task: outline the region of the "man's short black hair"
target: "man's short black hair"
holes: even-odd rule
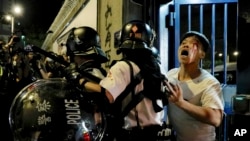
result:
[[[182,42],[182,41],[188,37],[194,36],[198,38],[198,39],[201,43],[203,47],[204,52],[206,52],[210,49],[210,45],[209,41],[205,35],[199,32],[195,31],[189,31],[185,33],[182,37],[180,41],[181,44]]]

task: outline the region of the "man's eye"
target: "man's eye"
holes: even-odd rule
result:
[[[185,45],[186,43],[187,42],[182,42],[181,45]]]

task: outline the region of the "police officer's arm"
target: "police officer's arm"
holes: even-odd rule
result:
[[[80,85],[84,87],[86,91],[91,92],[99,92],[101,94],[105,94],[105,95],[110,103],[113,103],[114,101],[113,97],[110,92],[105,89],[98,84],[91,82],[87,81],[86,82],[83,78],[79,80]]]
[[[170,91],[170,94],[168,100],[173,103],[180,108],[190,115],[196,119],[200,121],[214,126],[217,127],[219,126],[222,120],[223,115],[223,111],[219,109],[214,109],[207,107],[198,106],[191,103],[183,99],[182,93],[183,93],[181,88],[179,84],[174,85],[170,83],[166,82],[168,90]]]

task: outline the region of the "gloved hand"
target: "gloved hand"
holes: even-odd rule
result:
[[[79,85],[79,81],[81,77],[81,74],[78,72],[75,64],[71,63],[68,67],[64,69],[65,75],[64,75],[67,81],[72,84],[77,86]]]

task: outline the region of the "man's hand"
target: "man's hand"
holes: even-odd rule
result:
[[[174,84],[170,82],[167,82],[166,85],[167,90],[168,88],[169,96],[168,100],[173,103],[177,104],[184,100],[183,98],[183,94],[182,89],[179,84]]]
[[[20,41],[20,37],[16,36],[18,35],[13,35],[10,40],[8,44],[10,45],[14,45],[12,44],[16,43]]]

